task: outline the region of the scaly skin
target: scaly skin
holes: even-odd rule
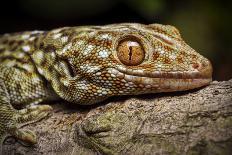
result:
[[[175,27],[167,25],[153,24],[148,25],[124,23],[102,26],[67,27],[45,32],[39,31],[27,32],[3,35],[0,39],[0,136],[2,140],[5,134],[10,134],[24,141],[36,143],[36,135],[31,131],[25,131],[21,130],[19,125],[40,119],[46,116],[52,108],[47,105],[37,105],[37,103],[47,100],[62,99],[66,100],[72,103],[85,105],[99,102],[111,96],[133,94],[131,95],[150,93],[180,91],[197,88],[211,83],[212,69],[210,62],[186,44],[181,37],[179,32]]]

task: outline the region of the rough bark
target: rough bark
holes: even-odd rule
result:
[[[182,92],[120,97],[112,98],[98,105],[89,107],[71,106],[64,103],[53,103],[54,111],[51,116],[38,122],[22,127],[36,131],[38,138],[38,143],[33,146],[29,146],[10,137],[5,140],[3,147],[5,154],[77,154],[186,154],[188,155],[193,154],[226,155],[232,154],[232,80],[221,82],[214,81],[211,85],[204,88],[192,91]]]

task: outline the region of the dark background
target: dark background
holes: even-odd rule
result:
[[[146,24],[153,23],[169,24],[177,27],[180,31],[185,41],[197,51],[211,60],[214,68],[213,80],[227,80],[232,78],[232,3],[218,0],[181,0],[177,1],[171,0],[82,0],[25,0],[9,1],[1,1],[0,14],[0,34],[29,30],[49,30],[55,28],[66,26],[91,25],[98,25],[125,22],[137,22]]]

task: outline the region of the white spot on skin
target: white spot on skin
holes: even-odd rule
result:
[[[160,54],[164,54],[166,52],[162,50],[161,49]]]
[[[55,34],[53,35],[53,39],[57,39],[61,37],[62,34],[60,33]]]
[[[61,81],[64,85],[65,86],[69,86],[70,82],[69,84],[69,80],[62,78],[60,79]]]
[[[96,70],[100,70],[100,67],[96,66],[87,66],[87,73],[97,72],[96,71]]]
[[[65,36],[61,38],[61,42],[62,42],[64,43],[68,41],[68,37],[66,36]]]
[[[94,48],[94,46],[92,45],[88,45],[85,50],[84,49],[83,55],[86,55],[90,53]]]
[[[30,65],[26,64],[25,63],[22,67],[26,70],[30,72],[34,71],[33,70],[33,67]]]
[[[103,96],[104,95],[107,95],[107,92],[106,91],[102,91]]]
[[[101,67],[96,66],[86,65],[84,66],[80,66],[80,69],[84,71],[85,72],[90,73],[95,72],[101,69],[99,68]]]
[[[108,34],[104,34],[100,36],[99,35],[99,39],[113,39],[111,38],[113,37]]]
[[[28,39],[31,41],[33,41],[35,38],[36,37],[32,37]]]
[[[35,52],[35,54],[33,56],[35,63],[39,64],[43,61],[44,57],[44,53],[42,51],[39,51]]]
[[[126,68],[122,66],[118,66],[118,69],[122,71],[127,71],[127,69]],[[117,69],[116,71],[118,72]]]
[[[157,67],[160,68],[163,66],[160,64],[158,64]]]
[[[44,71],[40,68],[38,68],[38,72],[43,75]]]
[[[24,35],[22,35],[22,39],[27,39],[31,36],[27,34],[26,34]]]
[[[102,91],[101,90],[97,90],[97,93],[102,93]]]
[[[34,30],[36,31],[32,31],[31,34],[39,34],[44,32],[42,31]]]
[[[31,49],[29,45],[24,45],[26,46],[22,46],[23,51],[27,52],[31,50],[29,49]]]
[[[52,58],[55,58],[56,56],[54,52],[50,52],[52,53],[50,54]]]
[[[112,76],[113,78],[117,76],[113,74],[111,74],[111,78]]]
[[[97,32],[92,31],[94,32],[90,32],[89,35],[90,38],[94,36],[96,33]]]
[[[66,45],[63,49],[61,54],[65,53],[65,52],[71,48],[72,44],[70,43]]]
[[[125,93],[123,91],[119,91],[120,95],[121,94]]]
[[[21,52],[17,54],[18,59],[19,58],[23,58],[25,54]]]
[[[119,71],[115,69],[111,69],[110,72],[111,74],[116,75],[120,72]]]
[[[109,54],[107,50],[103,50],[99,52],[98,57],[102,58],[106,58],[110,55]]]
[[[37,77],[33,77],[32,80],[35,84],[36,83],[41,80],[41,79]]]
[[[96,75],[99,76],[101,75],[101,72],[97,72]]]
[[[85,44],[85,41],[81,40],[76,43],[78,45],[76,46],[81,46]]]
[[[173,60],[176,59],[176,55],[174,54],[170,55],[169,58]]]
[[[62,30],[60,29],[56,29],[51,32],[55,33],[58,33]]]
[[[116,74],[117,77],[122,79],[122,77],[123,79],[125,75],[123,73],[119,72],[118,72],[117,76]]]
[[[84,90],[88,89],[87,88],[87,86],[86,85],[82,85],[80,88]]]

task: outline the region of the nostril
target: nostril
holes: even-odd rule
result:
[[[195,70],[196,69],[200,71],[200,70],[204,70],[208,68],[210,65],[209,61],[202,61],[201,63],[197,63],[197,62],[192,64],[192,66]]]
[[[197,63],[195,63],[191,66],[195,69],[198,69],[200,65]]]
[[[205,61],[201,61],[200,63],[193,64],[193,68],[197,69],[199,71],[200,77],[207,78],[212,78],[212,70],[213,72],[212,66],[210,62],[211,61],[206,60]]]

